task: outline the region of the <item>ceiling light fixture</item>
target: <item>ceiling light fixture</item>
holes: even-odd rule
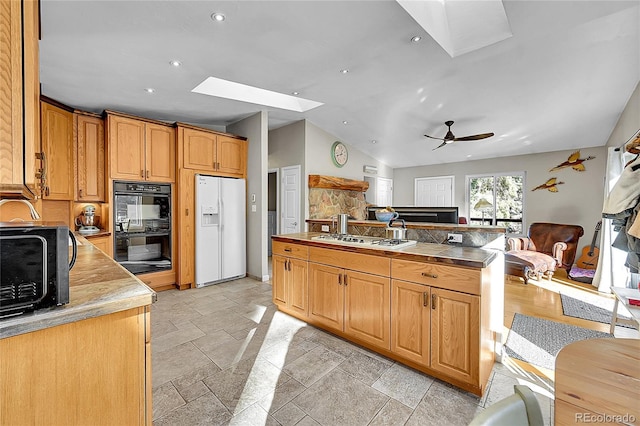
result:
[[[347,74],[349,71],[349,69],[342,69],[341,68],[340,73],[344,74]]]
[[[183,64],[178,60],[172,60],[171,62],[170,60],[170,65],[174,67],[179,67]]]
[[[415,43],[420,41],[421,40],[421,36],[416,36],[418,35],[414,36],[410,39],[410,41]]]
[[[155,89],[153,88],[145,88],[144,90],[148,93],[154,93],[155,91]]]
[[[377,140],[371,140],[372,145],[373,144],[376,144],[377,142]]]
[[[300,92],[294,91],[293,90],[292,95],[296,96],[300,94],[298,93]]]
[[[343,125],[347,125],[348,124],[348,120],[347,122],[346,120],[342,122]]]
[[[211,19],[217,22],[221,22],[225,20],[226,18],[224,14],[218,12],[211,14]]]

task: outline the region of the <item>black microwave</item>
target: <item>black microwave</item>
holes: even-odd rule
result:
[[[0,318],[65,304],[69,303],[69,271],[75,261],[77,250],[75,239],[67,226],[61,223],[45,222],[38,223],[0,222]],[[71,262],[69,262],[70,245],[72,249]]]

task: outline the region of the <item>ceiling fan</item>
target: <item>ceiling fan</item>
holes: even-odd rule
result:
[[[431,136],[425,134],[424,136],[429,138],[443,141],[444,142],[432,150],[434,150],[456,141],[468,141],[479,140],[487,138],[494,136],[494,132],[461,137],[455,137],[451,130],[451,126],[455,123],[451,120],[444,123],[448,128],[448,131],[444,138],[440,138]]]

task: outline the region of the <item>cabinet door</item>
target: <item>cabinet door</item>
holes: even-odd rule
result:
[[[113,257],[112,242],[112,236],[105,236],[103,237],[95,237],[88,239],[88,241],[103,252],[109,257]]]
[[[74,200],[75,179],[73,167],[74,163],[73,142],[73,113],[49,104],[42,101],[41,106],[41,123],[42,149],[45,154],[46,177],[43,198],[49,200]]]
[[[390,350],[390,278],[353,271],[346,271],[344,279],[345,293],[345,310],[344,331],[354,337],[385,349]]]
[[[344,270],[339,268],[309,262],[309,318],[313,322],[342,331],[344,319],[344,287],[342,283]]]
[[[112,178],[139,181],[145,179],[145,165],[144,161],[145,149],[145,123],[140,121],[123,117],[109,115],[107,119],[108,121],[108,141],[110,156],[110,173]]]
[[[176,167],[175,160],[175,129],[171,127],[154,124],[150,123],[146,123],[146,161],[145,176],[146,180],[156,182],[167,182],[171,183],[175,182],[175,171]]]
[[[431,367],[453,378],[469,383],[477,383],[479,379],[479,349],[480,343],[479,326],[480,322],[479,297],[462,293],[440,289],[432,288],[431,333]]]
[[[240,177],[243,177],[246,172],[246,146],[247,142],[242,140],[220,135],[217,139],[217,148],[216,152],[217,172],[226,173]]]
[[[77,187],[76,200],[87,202],[105,202],[105,155],[104,124],[101,118],[76,114],[76,127],[77,149],[76,155],[77,161]]]
[[[391,351],[405,358],[425,366],[429,366],[430,328],[430,287],[422,285],[398,280],[392,280],[391,309]]]
[[[281,256],[274,255],[272,258],[272,291],[273,303],[277,305],[286,306],[287,302],[286,293],[286,283],[288,275],[288,259]]]
[[[304,260],[294,259],[290,259],[289,262],[288,298],[288,305],[291,310],[296,312],[304,317],[308,316],[308,262]]]
[[[213,134],[205,132],[201,132],[193,129],[181,128],[183,136],[183,167],[191,169],[211,171],[215,171],[215,153],[217,136]]]
[[[38,2],[33,0],[15,1],[2,0],[0,12],[0,61],[2,72],[0,83],[0,111],[2,111],[2,128],[0,138],[0,194],[15,197],[34,199],[38,192],[36,186],[36,170],[40,166],[35,156],[36,152],[40,152],[40,103],[38,55],[39,15]]]

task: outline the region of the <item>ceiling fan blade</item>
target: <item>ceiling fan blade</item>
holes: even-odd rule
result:
[[[441,138],[433,137],[425,134],[424,136],[429,138],[437,140],[443,141],[446,139]]]
[[[448,144],[450,142],[445,141],[444,142],[432,150],[432,151],[436,151],[435,150],[444,146]]]
[[[483,133],[485,134],[480,134],[462,137],[457,137],[453,140],[455,141],[469,141],[485,139],[494,136],[494,133]]]

